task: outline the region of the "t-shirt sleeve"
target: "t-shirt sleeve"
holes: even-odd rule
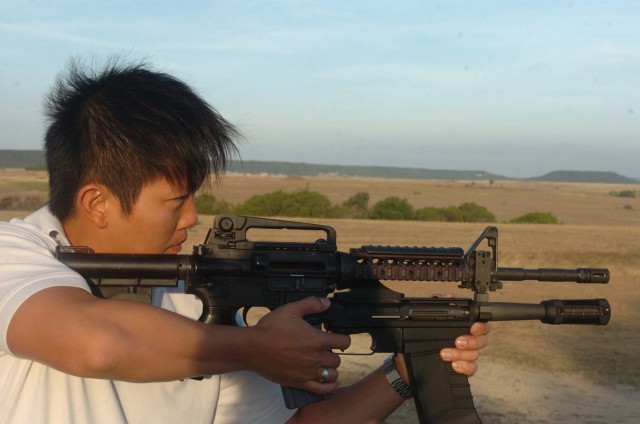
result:
[[[0,352],[10,353],[7,343],[6,337],[9,324],[15,312],[25,300],[35,293],[47,288],[58,286],[78,287],[90,292],[88,285],[81,276],[56,259],[54,255],[55,243],[46,239],[44,235],[40,234],[28,225],[17,225],[0,221]]]

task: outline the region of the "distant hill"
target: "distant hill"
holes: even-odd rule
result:
[[[553,171],[539,177],[531,178],[529,179],[531,180],[561,182],[574,182],[578,183],[591,182],[603,183],[622,184],[638,184],[640,181],[630,178],[621,175],[613,172],[569,171]]]
[[[44,151],[38,150],[0,150],[0,168],[15,168],[38,169],[46,169]]]
[[[232,161],[227,169],[231,172],[251,174],[275,174],[305,176],[317,176],[328,175],[396,179],[468,180],[496,180],[515,179],[479,170],[473,171],[424,169],[378,166],[351,166],[310,164],[295,162]],[[554,171],[539,177],[531,178],[524,180],[567,182],[631,184],[638,184],[640,181],[611,172],[563,171]],[[44,151],[39,150],[0,150],[0,168],[45,169]]]
[[[460,180],[503,180],[507,177],[482,171],[436,170],[412,168],[407,168],[376,166],[357,166],[323,165],[302,163],[284,162],[249,161],[233,161],[227,169],[232,172],[255,174],[259,173],[305,176],[316,176],[327,175],[400,179],[437,179]]]

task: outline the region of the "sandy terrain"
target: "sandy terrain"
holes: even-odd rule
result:
[[[640,392],[637,387],[629,385],[601,386],[583,377],[570,374],[556,374],[505,363],[492,362],[489,354],[482,358],[480,372],[470,379],[477,411],[485,424],[512,424],[517,423],[540,424],[565,423],[586,424],[607,424],[614,423],[635,424],[640,422]],[[409,402],[388,419],[387,423],[416,423],[413,403]]]

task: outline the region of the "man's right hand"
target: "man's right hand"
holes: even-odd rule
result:
[[[256,332],[256,340],[260,341],[255,347],[250,365],[252,370],[268,379],[284,386],[301,388],[317,394],[327,394],[336,390],[339,384],[337,368],[340,364],[340,356],[332,352],[333,348],[343,350],[350,346],[350,336],[324,332],[315,328],[304,320],[305,316],[324,312],[330,305],[330,300],[326,298],[310,297],[303,300],[287,304],[266,315],[254,326],[249,329]],[[328,377],[321,382],[323,368],[328,368]]]

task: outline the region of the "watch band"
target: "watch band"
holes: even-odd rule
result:
[[[387,379],[390,384],[399,395],[405,400],[413,398],[413,393],[411,387],[407,384],[404,381],[400,376],[396,368],[395,362],[394,355],[392,355],[386,359],[383,366],[383,370],[385,375]]]

